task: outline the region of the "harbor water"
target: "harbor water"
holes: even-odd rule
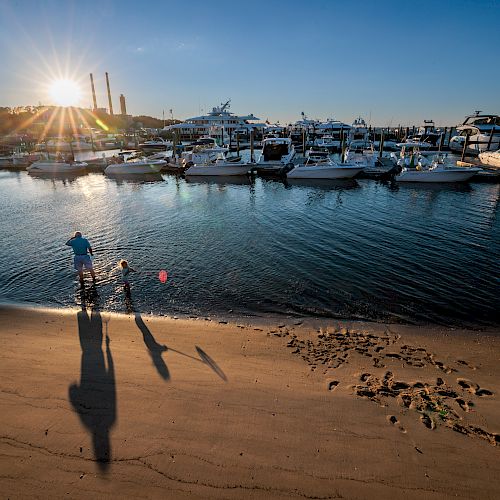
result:
[[[499,324],[500,287],[499,274],[500,236],[499,206],[500,188],[499,184],[433,185],[401,185],[364,180],[291,183],[272,180],[186,180],[169,174],[150,179],[111,179],[98,172],[71,178],[39,178],[23,172],[0,171],[0,262],[0,301],[67,307],[80,304],[85,297],[78,290],[78,281],[72,268],[72,252],[64,243],[78,229],[90,240],[95,252],[94,263],[98,278],[95,300],[102,309],[125,312],[127,308],[168,315],[225,316],[231,315],[252,317],[270,315],[311,316],[393,322],[478,326]],[[132,275],[131,303],[125,300],[118,262],[123,257],[139,272]],[[165,284],[157,278],[161,269],[168,272]]]

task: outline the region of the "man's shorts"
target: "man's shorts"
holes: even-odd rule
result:
[[[89,255],[75,255],[74,258],[74,265],[75,269],[79,272],[82,272],[84,267],[88,270],[92,270],[92,263],[91,259]]]

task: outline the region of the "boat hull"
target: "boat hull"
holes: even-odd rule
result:
[[[298,165],[288,172],[287,177],[291,179],[347,179],[353,177],[364,170],[364,167],[352,166],[331,165],[325,166],[310,166]]]
[[[88,165],[84,162],[72,163],[44,162],[36,162],[26,169],[28,172],[33,174],[40,173],[60,174],[71,173],[76,173],[85,172]]]
[[[479,153],[479,158],[482,164],[497,168],[500,168],[500,151],[496,151],[498,152],[484,152],[480,154]]]
[[[399,182],[409,182],[432,183],[466,182],[481,170],[479,169],[462,170],[460,169],[449,170],[436,172],[430,171],[405,171],[399,174],[394,179]]]
[[[188,168],[185,172],[185,176],[221,176],[225,177],[230,176],[243,176],[248,174],[253,168],[253,164],[247,164],[233,165],[229,164],[221,165],[194,165]]]
[[[105,174],[116,175],[124,174],[125,175],[136,174],[140,175],[149,174],[159,174],[163,167],[168,162],[160,161],[153,163],[139,163],[135,164],[132,162],[128,163],[114,164],[110,165],[104,170]]]

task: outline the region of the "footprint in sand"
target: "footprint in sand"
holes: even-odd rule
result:
[[[420,417],[421,422],[428,428],[431,429],[435,429],[435,424],[434,422],[428,415],[424,414]]]
[[[335,389],[339,384],[339,381],[333,380],[328,383],[328,390],[331,391]]]
[[[487,396],[492,396],[493,392],[489,390],[485,389],[481,389],[479,385],[469,380],[458,378],[457,381],[458,385],[463,389],[471,393],[480,397]]]
[[[391,415],[387,417],[387,419],[392,425],[397,426],[401,432],[406,433],[406,429],[401,425],[400,424],[399,420],[393,415]]]
[[[470,402],[466,402],[464,399],[457,397],[455,400],[462,410],[466,412],[470,412],[473,405],[473,403],[469,401]]]

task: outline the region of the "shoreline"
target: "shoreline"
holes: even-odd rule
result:
[[[113,311],[98,307],[99,312],[120,317],[129,317],[137,313],[150,317],[180,320],[202,320],[224,324],[240,324],[245,323],[249,325],[256,324],[263,326],[268,326],[275,323],[286,324],[290,326],[315,326],[319,327],[333,323],[369,325],[391,325],[399,327],[442,329],[453,331],[466,330],[485,333],[500,334],[500,324],[468,324],[423,323],[414,323],[407,321],[396,322],[371,320],[362,318],[341,318],[325,316],[309,316],[293,315],[286,313],[279,314],[275,313],[249,314],[233,314],[232,310],[226,313],[217,313],[210,315],[205,314],[183,313],[167,314],[150,311]],[[82,306],[77,304],[67,305],[40,304],[28,302],[0,300],[0,309],[30,309],[42,311],[76,312],[82,310]],[[92,303],[85,307],[92,310]]]
[[[496,498],[500,487],[500,376],[500,332],[332,321],[313,324],[240,324],[92,311],[1,307],[0,401],[2,490],[7,497],[70,497],[149,498],[354,498]]]

